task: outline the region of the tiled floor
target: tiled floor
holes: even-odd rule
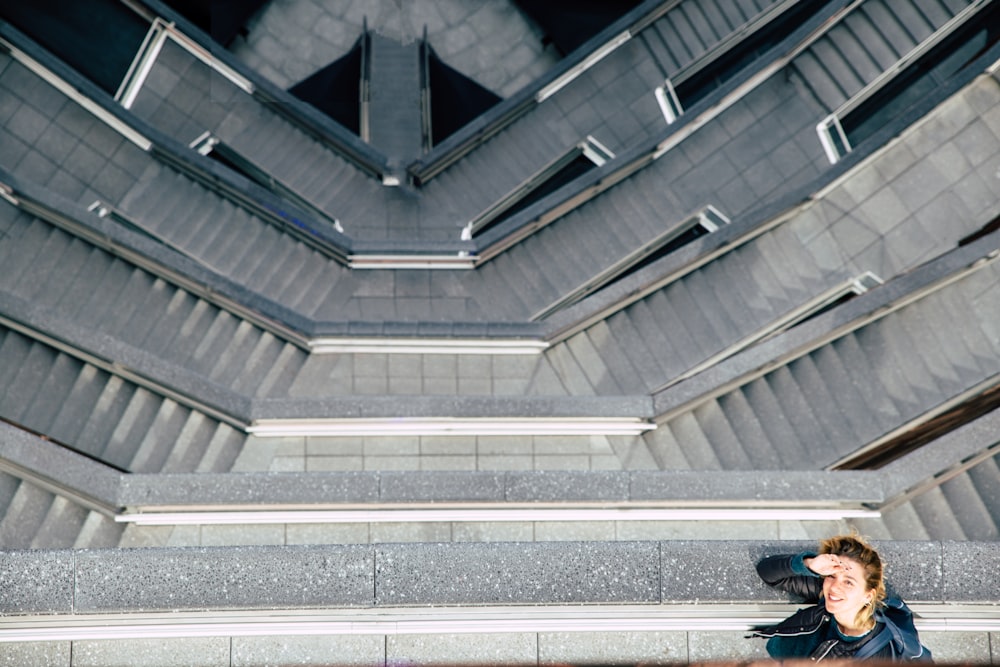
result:
[[[263,438],[250,436],[232,470],[239,472],[282,471],[429,470],[474,470],[489,471],[512,470],[632,470],[658,468],[640,437],[578,436],[442,436]]]

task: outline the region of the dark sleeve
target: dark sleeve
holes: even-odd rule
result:
[[[813,557],[817,554],[809,552],[805,552],[797,554],[783,554],[766,557],[757,563],[757,571],[762,580],[770,586],[797,596],[810,603],[818,601],[822,588],[822,577],[808,569],[804,563],[804,559]]]

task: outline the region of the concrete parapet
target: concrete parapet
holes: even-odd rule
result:
[[[788,603],[787,598],[764,585],[755,574],[754,563],[766,554],[805,549],[815,545],[804,542],[703,541],[644,542],[603,542],[396,544],[336,546],[129,549],[108,550],[0,552],[0,600],[5,613],[14,614],[338,608],[390,608],[394,606],[621,604],[662,605],[678,603]],[[914,603],[997,604],[1000,599],[1000,582],[993,575],[1000,567],[1000,544],[968,542],[878,542],[886,561],[889,580],[901,596]]]
[[[882,476],[878,472],[772,471],[366,471],[317,473],[308,472],[216,474],[123,474],[115,504],[128,507],[204,505],[279,504],[326,505],[341,503],[484,502],[497,503],[535,503],[576,501],[645,503],[654,502],[793,502],[808,496],[813,504],[877,504],[885,500]]]

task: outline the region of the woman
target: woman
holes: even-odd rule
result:
[[[767,651],[775,658],[860,659],[931,660],[930,652],[920,643],[910,610],[902,600],[886,594],[882,565],[878,552],[856,535],[841,535],[821,541],[819,553],[806,552],[795,555],[778,555],[765,558],[757,564],[758,573],[767,584],[803,598],[814,605],[800,610],[781,623],[755,631],[754,635],[768,638]]]

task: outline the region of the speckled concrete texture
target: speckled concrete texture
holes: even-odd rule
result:
[[[73,643],[73,667],[110,667],[114,665],[126,665],[130,667],[230,667],[230,641],[228,637],[193,637],[181,640],[167,639],[140,639],[79,641]]]
[[[371,601],[373,564],[371,550],[362,546],[321,547],[258,547],[108,550],[82,551],[77,554],[75,603],[77,612],[120,611],[149,611],[183,609],[217,609],[345,606],[368,605]]]
[[[427,471],[416,475],[403,472],[381,472],[380,477],[380,498],[383,502],[456,501],[504,501],[504,473],[484,472],[439,472]]]
[[[116,471],[49,441],[4,423],[0,423],[0,457],[9,462],[29,470],[44,470],[46,477],[53,479],[88,496],[104,501],[114,498],[121,475]]]
[[[1000,570],[1000,552],[990,543],[943,542],[943,600],[955,599],[996,603],[1000,600],[1000,579],[997,575]]]
[[[508,473],[507,501],[562,501],[583,499],[604,501],[611,500],[628,500],[628,475],[612,472],[592,472],[548,471],[531,473]]]
[[[6,552],[0,551],[0,612],[6,614],[27,612],[36,613],[70,613],[73,608],[73,553],[68,551],[26,551]]]
[[[71,643],[67,641],[47,642],[0,643],[0,667],[24,667],[36,665],[50,667],[69,667],[71,663]]]
[[[661,599],[673,602],[718,602],[767,598],[778,600],[783,598],[765,586],[756,575],[755,565],[764,555],[807,548],[811,545],[800,543],[784,543],[738,542],[673,541],[661,543]]]
[[[794,600],[759,581],[754,565],[766,555],[816,549],[817,541],[728,540],[501,542],[449,542],[451,526],[447,523],[418,525],[372,524],[369,544],[315,546],[146,548],[111,550],[0,552],[5,613],[68,613],[75,612],[374,607],[460,604],[583,604],[786,603]],[[995,576],[999,551],[994,543],[927,542],[875,542],[887,564],[887,580],[910,603],[996,603],[1000,594]],[[542,533],[535,540],[553,539]],[[572,531],[558,538],[574,537]],[[562,530],[556,522],[550,530]]]
[[[990,636],[986,633],[976,632],[920,632],[921,642],[931,651],[934,661],[940,664],[950,662],[954,663],[969,662],[976,664],[989,664],[991,660]]]
[[[944,559],[950,543],[905,541],[872,542],[878,549],[884,564],[886,579],[900,597],[910,602],[922,600],[933,601],[947,600],[951,597],[947,589],[957,583],[971,580],[976,582],[975,572],[968,569],[972,562],[968,562],[961,572],[953,570],[950,577]],[[973,601],[975,597],[965,597],[964,592],[959,599]],[[990,568],[989,557],[982,564]],[[996,571],[997,562],[994,560],[992,571]],[[957,553],[968,553],[964,547]],[[1000,599],[994,591],[993,600]],[[984,580],[984,588],[990,587]],[[949,582],[951,577],[956,581]],[[992,589],[996,591],[996,583]]]
[[[688,633],[688,660],[693,663],[703,661],[744,660],[769,660],[765,647],[765,641],[761,639],[746,638],[747,632],[727,631],[694,631]]]
[[[394,666],[435,665],[515,665],[534,664],[537,659],[537,636],[532,633],[505,633],[498,634],[394,635],[386,637],[386,664]]]
[[[314,665],[347,667],[380,666],[385,665],[385,637],[380,635],[337,635],[333,636],[278,636],[256,637],[232,637],[231,667],[261,667],[295,665],[307,666]]]
[[[639,472],[632,473],[630,488],[630,494],[633,499],[642,500],[681,498],[702,500],[706,499],[719,500],[741,497],[748,498],[756,495],[758,472],[727,471],[724,483],[720,483],[718,476],[709,471],[685,471],[672,471],[668,474],[659,471]]]
[[[386,545],[377,548],[375,602],[377,606],[415,604],[477,604],[639,602],[655,603],[659,601],[658,544],[626,542],[610,543],[558,543],[493,544],[485,543]]]
[[[793,500],[808,492],[814,500],[840,500],[848,502],[877,502],[884,499],[882,487],[887,477],[879,472],[845,473],[812,473],[717,471],[528,470],[383,470],[373,471],[263,472],[172,474],[134,474],[122,476],[117,495],[109,493],[106,502],[129,507],[196,504],[313,503],[441,502],[446,501],[535,502],[576,500],[597,501],[723,500]],[[392,457],[393,448],[401,447],[399,439],[389,438],[365,442],[366,460]],[[481,466],[496,458],[492,452],[503,450],[503,441],[473,448],[472,462]],[[395,458],[411,458],[417,462],[435,458],[424,453],[422,445],[414,444]],[[544,459],[544,450],[528,442],[526,460]],[[513,448],[520,455],[519,442]]]
[[[659,541],[680,540],[776,540],[781,538],[778,522],[772,521],[618,521],[616,525],[615,536],[621,540],[655,540]]]
[[[198,502],[208,504],[300,502],[305,499],[322,499],[328,502],[369,502],[378,500],[378,473],[342,472],[321,475],[274,473],[264,475],[238,474],[163,474],[149,475],[135,474],[124,476],[119,493],[119,502],[126,506],[186,503],[197,497]]]
[[[538,665],[590,664],[613,665],[634,665],[677,664],[687,662],[687,632],[598,632],[576,633],[571,632],[549,633],[538,633]]]

